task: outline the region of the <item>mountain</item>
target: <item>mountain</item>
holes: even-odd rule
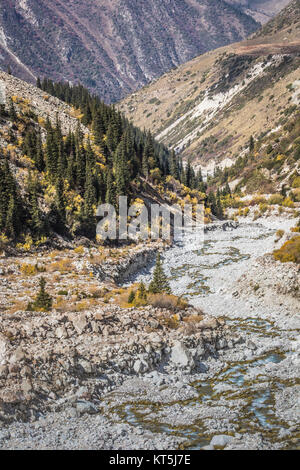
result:
[[[14,75],[29,81],[34,81],[37,76],[52,78],[56,81],[65,80],[82,83],[108,102],[114,101],[137,89],[171,69],[206,51],[243,39],[259,27],[258,23],[246,13],[222,0],[87,0],[83,2],[76,0],[0,0],[0,65],[5,72],[10,65]]]
[[[290,3],[290,0],[226,0],[227,3],[238,8],[243,12],[248,15],[252,16],[255,20],[263,24],[270,20],[274,16]]]
[[[280,125],[282,118],[290,113],[300,103],[300,82],[299,78],[300,54],[300,1],[293,2],[260,30],[249,40],[221,48],[198,57],[161,77],[161,78],[130,96],[120,103],[120,110],[125,112],[132,122],[151,129],[159,140],[170,147],[183,151],[184,156],[191,159],[196,166],[200,164],[209,171],[217,165],[224,167],[231,165],[248,144],[251,135],[257,138],[263,133],[274,132]]]
[[[111,105],[107,105],[81,85],[72,86],[66,83],[56,83],[48,79],[38,82],[36,87],[4,72],[0,72],[0,251],[11,248],[23,251],[73,243],[85,236],[85,243],[96,242],[97,206],[104,203],[111,204],[119,214],[119,196],[127,196],[129,206],[144,203],[148,208],[151,203],[167,206],[182,203],[184,199],[202,202],[206,197],[198,185],[199,181],[191,168],[186,172],[179,157],[155,140],[150,132],[142,131],[135,127]],[[207,202],[207,221],[221,212],[221,207],[213,200]]]
[[[127,196],[130,203],[138,195],[147,192],[139,177],[148,176],[147,187],[157,181],[163,182],[170,172],[171,155],[165,147],[157,143],[150,134],[133,127],[114,107],[105,105],[98,97],[91,95],[83,86],[57,85],[49,80],[45,81],[37,88],[13,76],[0,71],[0,87],[1,93],[0,118],[0,247],[4,242],[38,244],[54,237],[58,234],[70,240],[80,236],[95,240],[96,232],[96,221],[95,212],[98,205],[105,202],[118,207],[118,195]],[[65,96],[66,103],[47,93],[48,88],[52,95]]]

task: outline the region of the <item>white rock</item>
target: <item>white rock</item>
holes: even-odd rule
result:
[[[170,358],[173,363],[179,366],[183,366],[184,367],[193,365],[193,360],[189,352],[186,348],[184,344],[181,342],[177,341],[174,345],[171,350],[171,354]]]
[[[222,435],[218,435],[213,437],[209,445],[215,448],[223,448],[229,443],[233,440],[233,438],[232,436]]]

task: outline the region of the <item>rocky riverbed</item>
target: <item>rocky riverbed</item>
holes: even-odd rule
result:
[[[34,314],[34,318],[5,318],[7,334],[1,336],[2,371],[2,389],[11,392],[11,400],[2,396],[0,442],[1,448],[36,449],[40,448],[125,449],[214,449],[293,449],[299,447],[299,292],[299,269],[290,264],[282,265],[266,254],[274,249],[277,229],[294,226],[295,220],[281,220],[275,217],[254,222],[247,220],[236,227],[219,227],[206,233],[203,247],[191,236],[165,252],[165,265],[174,293],[185,294],[194,307],[184,314],[188,317],[200,316],[200,310],[205,312],[198,322],[186,322],[184,316],[179,319],[180,328],[172,330],[165,325],[169,313],[151,308],[126,310],[109,306],[80,315],[51,316],[44,314]],[[144,268],[134,280],[149,280],[150,270]]]

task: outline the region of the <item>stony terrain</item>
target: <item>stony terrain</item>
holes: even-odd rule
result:
[[[270,217],[254,221],[241,219],[239,224],[215,224],[206,231],[204,248],[200,249],[191,239],[167,250],[164,257],[173,289],[178,294],[188,292],[192,307],[176,316],[177,326],[171,328],[173,313],[150,307],[123,309],[113,304],[93,307],[81,312],[70,311],[47,314],[16,312],[12,315],[1,313],[1,378],[3,382],[0,439],[2,448],[31,449],[163,449],[186,448],[209,450],[215,448],[238,449],[270,449],[297,448],[299,440],[298,430],[299,366],[299,300],[297,290],[293,288],[299,280],[299,269],[291,264],[279,264],[263,254],[274,249],[278,227],[287,230],[295,224],[294,218]],[[137,279],[148,280],[148,270],[139,265],[140,273]],[[254,288],[253,280],[260,283],[259,289]],[[13,422],[17,415],[20,423]]]
[[[0,71],[0,84],[1,88],[4,92],[3,100],[7,103],[9,98],[15,97],[16,100],[21,99],[24,104],[30,107],[30,110],[42,119],[46,120],[48,117],[54,125],[55,124],[58,116],[61,123],[63,133],[67,134],[71,129],[74,133],[78,126],[78,120],[72,108],[62,101],[52,96],[48,95],[44,92],[36,87],[19,79],[16,77],[5,72]],[[85,134],[89,133],[89,130],[81,124],[81,129]]]

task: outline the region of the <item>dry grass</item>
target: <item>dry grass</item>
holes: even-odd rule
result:
[[[160,294],[152,294],[149,296],[148,303],[151,305],[156,308],[167,309],[167,310],[175,312],[184,310],[188,307],[188,303],[182,298],[174,295]]]
[[[202,55],[171,71],[149,85],[124,99],[119,107],[134,124],[152,131],[157,134],[174,122],[185,112],[184,107],[189,105],[193,106],[197,104],[200,93],[208,89],[220,76],[221,71],[214,65],[216,60],[223,54],[241,54],[245,51],[254,51],[257,56],[260,46],[259,41],[263,43],[264,49],[260,48],[260,53],[270,50],[276,46],[276,50],[286,46],[281,44],[280,36],[271,39],[271,45],[266,44],[265,38],[256,39],[255,44],[250,41],[230,45]],[[274,129],[280,117],[280,110],[288,107],[291,94],[287,86],[299,78],[299,72],[292,70],[279,80],[270,81],[269,86],[264,90],[257,90],[257,97],[248,100],[245,106],[238,107],[231,112],[222,112],[219,118],[212,121],[212,128],[209,127],[188,146],[186,154],[197,154],[201,142],[212,135],[218,136],[218,140],[222,141],[226,136],[232,136],[230,142],[220,150],[226,152],[226,156],[231,157],[239,152],[240,146],[244,146],[249,140],[250,135],[259,135],[263,129]],[[166,138],[163,143],[175,145],[180,141],[185,131],[182,122],[176,126],[172,136]],[[261,60],[268,55],[267,51]],[[296,47],[299,47],[299,40]]]
[[[48,267],[48,271],[50,272],[54,272],[58,271],[62,274],[70,272],[74,271],[73,270],[73,264],[71,259],[64,258],[66,259],[62,259],[53,263]]]

